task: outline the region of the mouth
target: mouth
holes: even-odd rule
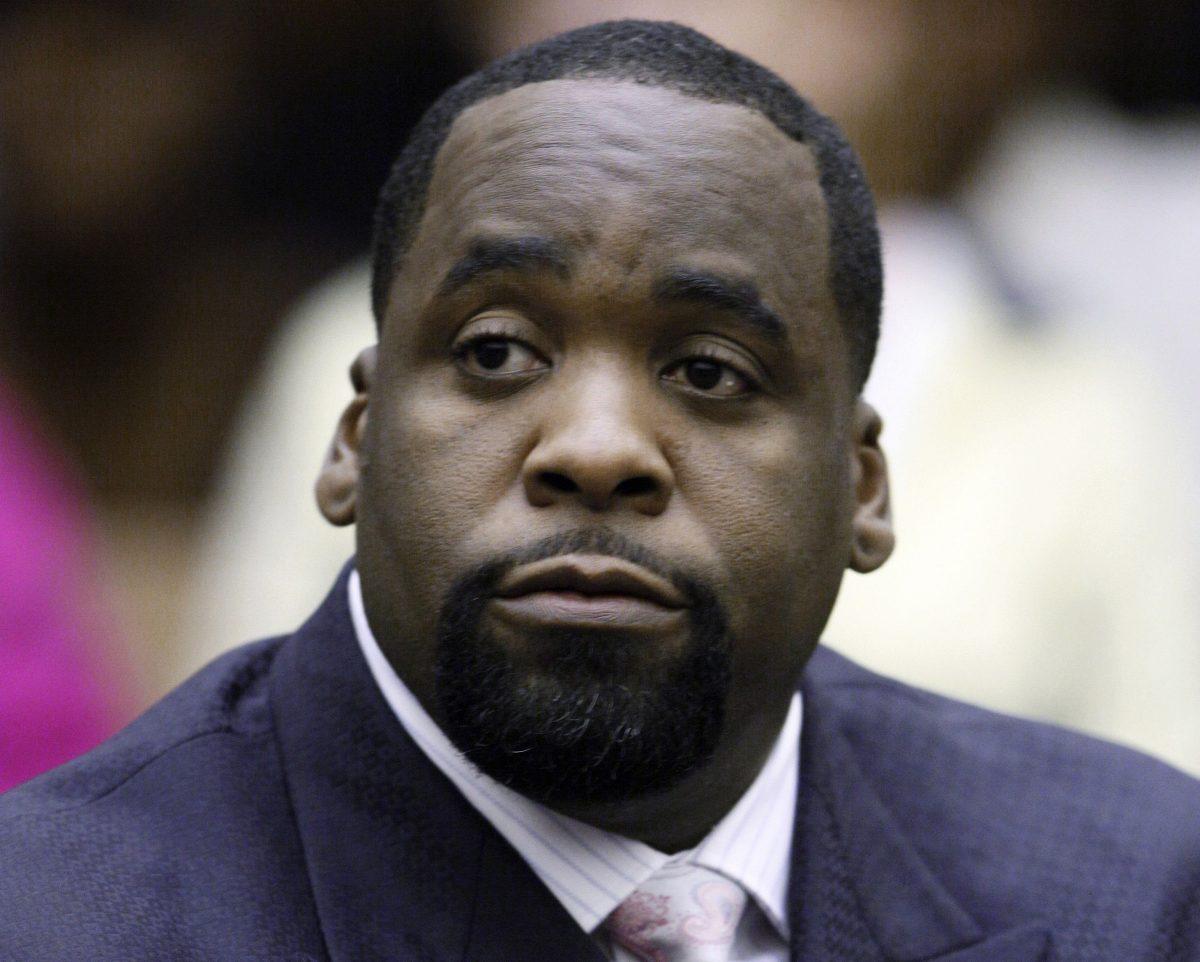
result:
[[[607,555],[569,554],[518,566],[500,580],[491,605],[501,618],[529,627],[570,627],[602,630],[606,629],[656,631],[677,627],[686,614],[689,603],[685,595],[668,580],[636,564]]]

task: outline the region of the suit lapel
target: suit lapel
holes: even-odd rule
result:
[[[516,960],[570,960],[574,962],[605,962],[604,956],[591,938],[584,933],[552,894],[534,875],[527,865],[497,832],[487,832],[482,847],[478,876],[480,881],[465,959],[471,962],[512,962]]]
[[[598,960],[597,949],[519,856],[424,757],[395,718],[370,675],[355,638],[346,600],[347,568],[318,612],[282,647],[271,677],[271,700],[285,772],[328,955],[334,960],[479,960],[483,962],[540,957],[567,960]]]
[[[830,959],[895,962],[1048,962],[1053,958],[1049,934],[1042,926],[1028,925],[986,934],[933,875],[873,789],[839,723],[840,705],[830,692],[850,666],[836,655],[819,648],[805,672],[801,786],[798,802],[790,896],[793,935],[792,958],[798,962]]]

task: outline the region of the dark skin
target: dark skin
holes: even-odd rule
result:
[[[359,356],[351,373],[358,393],[344,414],[318,484],[318,500],[329,521],[358,526],[358,564],[369,621],[390,663],[436,721],[442,721],[433,686],[435,624],[448,588],[464,571],[497,555],[566,530],[606,526],[711,584],[730,617],[733,678],[722,733],[711,760],[669,790],[650,798],[559,806],[572,816],[672,852],[693,845],[732,807],[757,774],[779,731],[802,669],[818,640],[846,567],[868,572],[884,562],[893,547],[878,415],[859,398],[829,285],[826,211],[813,155],[749,108],[703,102],[663,88],[590,78],[528,85],[478,104],[459,116],[437,159],[424,218],[392,286],[380,342]],[[679,651],[686,633],[666,616],[647,626],[638,666],[647,677]],[[551,670],[511,620],[496,617],[497,637],[531,684],[543,683]],[[606,615],[635,612],[638,603],[609,594]],[[587,626],[588,606],[571,610]]]

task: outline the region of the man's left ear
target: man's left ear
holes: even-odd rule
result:
[[[334,436],[319,473],[315,488],[316,497],[320,511],[331,524],[342,527],[356,521],[357,494],[363,459],[363,440],[367,423],[370,390],[374,380],[376,364],[376,346],[372,345],[359,353],[350,369],[350,377],[356,394],[342,413],[336,427]]]
[[[851,552],[848,567],[860,573],[871,572],[883,564],[892,553],[895,543],[890,507],[887,465],[879,440],[883,422],[873,407],[860,398],[857,402],[853,435],[852,476],[854,503]]]

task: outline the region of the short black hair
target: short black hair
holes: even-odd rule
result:
[[[744,106],[760,112],[788,136],[808,146],[815,155],[828,214],[831,288],[849,345],[852,369],[860,389],[869,374],[878,339],[883,273],[873,199],[857,157],[837,127],[773,72],[690,28],[672,22],[623,20],[586,26],[531,45],[483,67],[443,93],[416,125],[384,184],[376,210],[373,255],[372,301],[377,324],[382,325],[389,288],[422,216],[435,159],[457,116],[471,105],[528,84],[560,79],[609,78],[668,88],[702,100]]]

